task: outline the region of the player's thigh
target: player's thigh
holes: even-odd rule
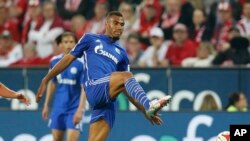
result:
[[[64,135],[64,131],[55,129],[52,129],[53,140],[56,141],[63,141]]]
[[[76,125],[74,125],[73,120],[74,114],[72,113],[68,113],[70,114],[65,115],[66,120],[66,124],[67,132],[66,131],[67,137],[67,141],[77,141],[80,134],[80,132],[82,129],[82,122],[80,121],[81,122]]]
[[[124,91],[124,84],[129,78],[133,77],[132,73],[128,72],[115,72],[113,73],[112,73],[110,77],[110,81],[109,86],[110,84],[110,89],[109,91],[111,99],[114,99],[120,92]]]
[[[78,139],[80,135],[80,131],[78,130],[72,129],[68,129],[67,132],[67,141],[78,141]]]
[[[106,140],[108,136],[110,131],[108,123],[103,119],[101,119],[91,124],[89,130],[89,137],[88,141],[106,141]]]

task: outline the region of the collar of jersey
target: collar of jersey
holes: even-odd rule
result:
[[[116,41],[111,40],[109,36],[105,34],[101,34],[101,36],[100,34],[101,38],[105,39],[106,41],[110,41],[111,43],[115,43]]]

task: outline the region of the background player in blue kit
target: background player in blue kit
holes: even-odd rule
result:
[[[106,30],[105,34],[85,34],[80,40],[70,54],[65,55],[63,59],[55,65],[48,74],[44,77],[38,90],[36,100],[39,101],[45,91],[47,82],[66,68],[74,60],[78,57],[82,57],[83,56],[85,64],[84,77],[85,75],[85,90],[88,101],[93,109],[92,113],[89,137],[89,141],[105,141],[110,132],[110,130],[113,126],[115,118],[115,112],[116,106],[115,101],[120,92],[124,92],[130,101],[142,111],[146,118],[150,120],[154,124],[161,124],[162,121],[157,113],[163,106],[167,105],[171,97],[170,96],[166,96],[158,100],[150,101],[147,97],[143,89],[130,72],[128,72],[128,67],[129,63],[126,51],[116,42],[122,34],[124,26],[124,19],[121,13],[116,11],[113,11],[108,13],[106,20]]]
[[[54,93],[55,93],[52,112],[51,111],[49,122],[49,126],[52,130],[53,137],[54,141],[63,141],[65,130],[67,137],[67,141],[77,141],[79,137],[82,126],[80,120],[82,119],[84,104],[85,106],[86,96],[81,85],[83,81],[83,65],[82,60],[76,59],[62,72],[52,79],[48,84],[48,86],[45,103],[43,108],[42,115],[44,119],[48,119],[49,105],[52,98]],[[74,47],[77,42],[77,40],[74,34],[69,32],[65,32],[56,39],[58,46],[62,48],[64,53],[57,56],[53,57],[50,64],[52,69],[56,63],[66,54],[70,52],[70,50]]]

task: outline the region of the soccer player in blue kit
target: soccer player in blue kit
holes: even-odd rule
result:
[[[82,86],[84,74],[83,76],[83,65],[82,60],[76,59],[63,71],[51,80],[49,81],[44,106],[42,112],[42,116],[44,119],[48,119],[49,108],[50,102],[52,99],[55,92],[55,94],[52,109],[50,116],[49,122],[49,126],[52,130],[53,140],[56,141],[62,141],[66,130],[67,141],[78,141],[79,136],[82,129],[82,122],[79,121],[82,119],[84,104],[85,106],[86,96]],[[56,40],[58,46],[63,50],[63,54],[58,55],[52,58],[50,64],[50,68],[53,68],[56,63],[62,59],[65,54],[69,53],[72,48],[74,47],[77,42],[77,38],[73,33],[69,32],[65,32],[59,36]]]
[[[133,76],[133,74],[128,71],[129,62],[126,51],[117,42],[123,31],[124,25],[124,19],[121,13],[116,11],[108,12],[106,19],[106,30],[105,34],[85,34],[74,48],[69,54],[65,55],[63,59],[55,65],[55,66],[43,79],[38,90],[36,98],[37,102],[40,100],[46,88],[47,82],[66,68],[75,59],[83,56],[85,67],[84,73],[85,77],[85,87],[84,87],[88,101],[93,109],[91,118],[91,122],[89,132],[89,141],[105,141],[110,132],[115,120],[116,98],[122,91],[128,98],[144,115],[152,124],[161,125],[162,121],[158,113],[161,108],[169,103],[171,96],[165,96],[158,100],[151,101],[147,98],[146,94],[140,85]]]

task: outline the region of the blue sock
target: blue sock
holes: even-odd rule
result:
[[[133,98],[137,100],[145,109],[146,110],[148,110],[150,106],[150,104],[149,106],[150,101],[147,97],[145,92],[138,82],[134,79],[136,78],[132,78],[128,79],[125,83],[125,88],[129,95]]]

